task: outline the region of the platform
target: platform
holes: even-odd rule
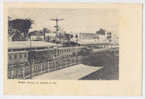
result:
[[[79,64],[79,65],[72,66],[70,67],[55,71],[47,73],[37,76],[33,77],[33,79],[44,80],[77,80],[85,76],[89,75],[89,74],[94,72],[102,68],[102,66],[94,66],[96,67],[92,66],[88,66],[83,64]]]

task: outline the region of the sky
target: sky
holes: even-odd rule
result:
[[[55,21],[51,21],[50,19],[56,18],[63,19],[65,20],[59,22],[59,25],[64,31],[69,32],[74,32],[79,33],[77,32],[86,33],[94,33],[101,28],[102,28],[109,32],[112,32],[112,34],[118,35],[118,26],[119,22],[118,17],[119,19],[118,11],[115,9],[98,9],[86,8],[74,9],[60,8],[62,9],[54,8],[12,8],[8,10],[8,16],[12,17],[12,19],[21,18],[23,19],[26,18],[32,19],[34,22],[34,24],[32,24],[32,29],[31,27],[30,31],[37,30],[39,30],[45,27],[53,31],[55,31],[54,24],[55,26]]]

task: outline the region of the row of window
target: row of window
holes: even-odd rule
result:
[[[77,64],[76,60],[73,59],[69,61],[64,61],[62,62],[61,60],[61,62],[57,60],[58,61],[53,61],[37,64],[33,64],[32,67],[32,75],[35,74],[33,75],[38,74],[40,73],[38,72],[52,71],[67,67],[71,66],[72,65]],[[21,78],[22,79],[29,75],[31,75],[30,66],[22,66],[24,67],[16,68],[9,68],[8,71],[8,78],[13,79]]]
[[[25,74],[25,71],[24,70],[26,69],[22,68],[12,68],[14,69],[9,69],[8,74],[8,78],[11,78],[9,79],[14,78],[23,78]]]
[[[66,48],[68,49],[57,49],[56,52],[57,54],[61,54],[69,52],[72,52],[76,49],[72,48],[74,49]]]
[[[37,71],[41,71],[42,70],[43,71],[47,69],[48,67],[48,62],[44,62],[46,63],[36,64],[34,64],[32,72],[33,70],[34,72]]]
[[[9,60],[13,59],[17,59],[26,58],[28,57],[28,53],[9,53],[8,56]]]
[[[55,58],[66,58],[77,57],[76,55],[78,54],[71,53],[73,54],[69,54],[65,53],[65,54],[58,55],[54,55]]]

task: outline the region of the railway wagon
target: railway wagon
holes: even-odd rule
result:
[[[40,49],[38,50],[34,50],[20,51],[8,52],[8,78],[11,79],[26,79],[31,78],[36,75],[40,75],[38,74],[43,73],[46,72],[51,71],[49,66],[50,61],[52,61],[52,50],[46,49]]]
[[[22,47],[16,48],[9,48],[8,53],[8,78],[11,79],[30,79],[34,76],[39,75],[43,73],[51,72],[57,70],[61,69],[78,64],[80,63],[80,59],[78,53],[80,52],[81,48],[79,47],[56,47],[51,48],[48,46],[41,47],[39,46],[29,48],[27,47],[20,48]]]
[[[17,78],[18,79],[22,79],[23,78],[24,79],[29,78],[30,74],[30,68],[28,60],[28,51],[16,51],[14,52],[8,52],[8,77],[9,79],[13,79]]]
[[[23,41],[18,41],[20,42],[14,41],[16,42],[9,42],[8,45],[8,69],[7,73],[8,75],[8,79],[25,79],[32,78],[33,75],[36,74],[36,70],[38,74],[40,72],[41,72],[40,68],[44,67],[44,63],[40,63],[36,65],[38,66],[33,65],[32,63],[35,58],[34,58],[32,57],[32,53],[36,51],[39,53],[39,52],[43,52],[47,55],[45,52],[48,51],[48,48],[56,45],[54,44],[53,44],[42,42],[37,42],[31,41],[33,42]],[[38,55],[36,53],[35,57]],[[41,55],[40,56],[41,58]],[[46,65],[46,62],[45,63]]]
[[[79,63],[78,57],[79,55],[78,54],[80,50],[80,48],[78,47],[61,47],[56,49],[55,50],[54,59],[56,62],[56,69],[58,69],[62,68],[60,69],[75,65]]]

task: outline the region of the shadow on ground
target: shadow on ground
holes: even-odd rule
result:
[[[119,80],[119,52],[117,51],[102,51],[104,52],[90,53],[87,55],[83,56],[82,63],[86,65],[93,66],[103,66],[103,68],[86,76],[80,79],[81,80]]]

